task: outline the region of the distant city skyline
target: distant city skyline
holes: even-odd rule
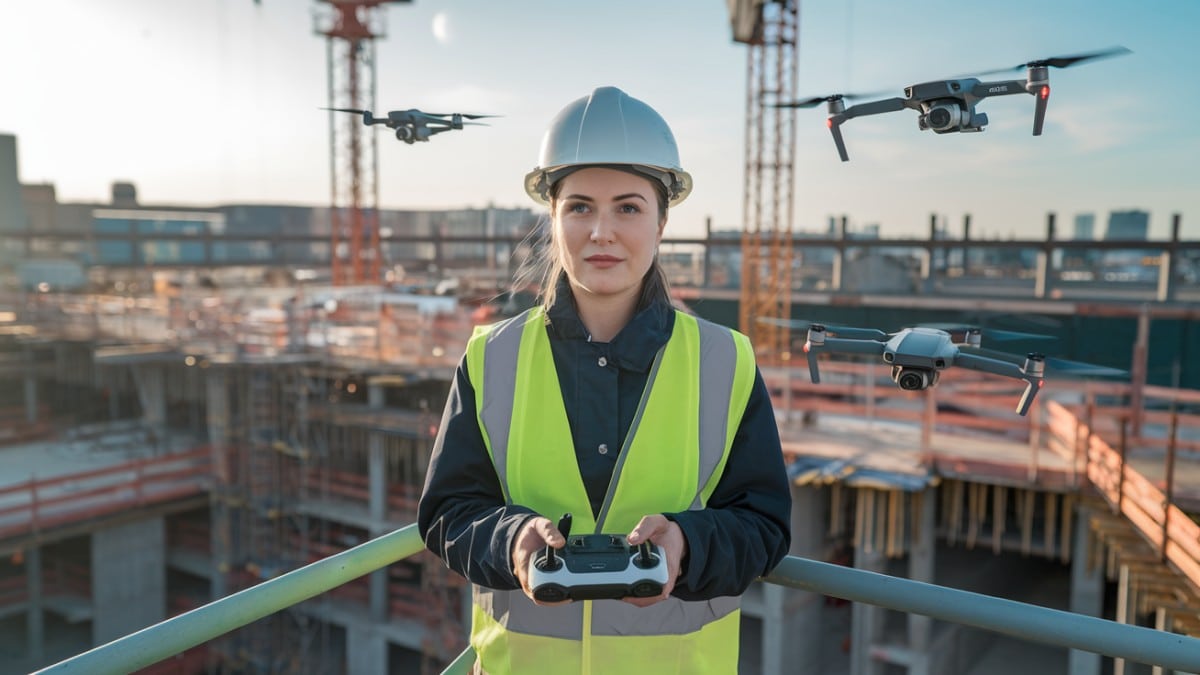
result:
[[[848,215],[852,231],[878,224],[883,237],[926,235],[931,212],[944,219],[951,234],[961,235],[963,213],[971,213],[973,238],[1044,237],[1047,212],[1056,212],[1062,237],[1074,214],[1146,210],[1150,238],[1166,238],[1173,213],[1183,213],[1183,238],[1200,238],[1199,133],[1194,127],[1200,93],[1185,84],[1200,65],[1191,33],[1200,22],[1200,3],[1177,0],[1148,4],[1014,1],[1001,6],[932,1],[900,7],[882,0],[802,2],[798,96],[865,91],[899,96],[904,85],[1020,64],[1027,60],[1123,45],[1133,54],[1051,72],[1052,91],[1044,136],[1030,136],[1033,102],[1027,95],[988,99],[978,107],[992,119],[985,133],[939,135],[918,131],[912,111],[852,120],[843,127],[852,161],[840,163],[819,109],[797,111],[795,230],[823,231],[829,218]],[[20,181],[53,184],[61,201],[108,201],[113,182],[133,182],[143,203],[211,205],[241,203],[328,205],[329,163],[325,42],[312,31],[315,2],[230,0],[172,5],[144,0],[62,1],[9,7],[0,30],[0,55],[9,66],[0,72],[0,132],[17,135]],[[438,136],[428,144],[405,146],[384,133],[379,138],[381,208],[533,207],[521,189],[521,176],[534,165],[543,128],[562,105],[600,85],[615,84],[660,110],[675,130],[685,167],[696,177],[696,193],[672,214],[667,236],[701,236],[708,216],[717,230],[741,227],[746,49],[732,42],[725,2],[613,0],[600,7],[532,0],[491,3],[480,0],[419,1],[387,7],[386,36],[378,42],[377,110],[416,107],[502,114],[491,125]]]

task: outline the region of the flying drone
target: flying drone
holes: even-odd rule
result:
[[[465,125],[475,125],[488,126],[484,123],[469,121],[482,118],[497,117],[492,115],[453,113],[428,113],[415,109],[388,112],[385,117],[377,117],[368,110],[345,108],[323,108],[334,111],[361,114],[364,125],[384,124],[389,128],[395,130],[395,134],[398,139],[410,145],[416,142],[428,142],[432,135],[446,131],[463,129]]]
[[[817,355],[821,352],[880,356],[885,363],[892,366],[891,377],[901,390],[920,391],[936,386],[941,372],[952,365],[1026,381],[1026,387],[1015,410],[1020,415],[1025,415],[1042,385],[1047,366],[1058,372],[1086,375],[1121,375],[1121,370],[1049,357],[1037,352],[1029,353],[1021,362],[1018,355],[982,349],[982,330],[977,327],[935,324],[942,327],[923,326],[909,327],[890,334],[877,329],[836,326],[813,323],[808,325],[807,339],[803,347],[807,360],[812,383],[820,383]],[[989,336],[1001,339],[1052,339],[1045,336],[1009,331],[988,330]],[[797,322],[788,322],[794,328]]]
[[[979,74],[988,75],[1024,69],[1028,72],[1025,80],[982,81],[973,77],[928,82],[905,87],[903,96],[846,106],[845,101],[875,96],[871,94],[836,94],[789,102],[777,103],[775,107],[792,108],[808,108],[826,102],[829,115],[826,124],[830,130],[842,161],[848,161],[848,156],[840,129],[841,124],[852,118],[897,111],[907,108],[918,111],[918,128],[940,134],[956,132],[979,132],[988,124],[987,114],[974,111],[976,103],[988,97],[1027,93],[1035,96],[1033,136],[1041,136],[1049,95],[1049,67],[1063,68],[1092,60],[1129,53],[1123,46],[1101,51],[1036,60],[1011,68],[989,71]]]

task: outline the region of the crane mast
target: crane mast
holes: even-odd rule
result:
[[[789,331],[783,326],[790,314],[794,193],[795,109],[775,107],[774,102],[793,100],[796,91],[799,29],[799,0],[728,0],[734,41],[748,45],[746,85],[745,157],[742,241],[742,258],[739,329],[749,337],[761,362],[780,363],[790,360]]]
[[[375,134],[356,117],[331,112],[329,118],[331,194],[330,199],[330,240],[331,280],[334,285],[379,284],[382,255],[379,237],[379,196],[377,146]],[[411,0],[318,0],[319,5],[328,5],[329,11],[316,18],[316,33],[326,37],[328,108],[373,109],[375,104],[375,39],[384,36],[383,6],[393,2],[411,2]]]

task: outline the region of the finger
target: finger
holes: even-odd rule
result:
[[[626,539],[630,545],[638,545],[659,535],[665,530],[669,523],[665,516],[658,514],[643,517],[629,534]]]
[[[537,533],[541,536],[544,543],[556,548],[560,548],[564,546],[566,542],[565,538],[559,530],[547,519],[540,519],[537,528]]]

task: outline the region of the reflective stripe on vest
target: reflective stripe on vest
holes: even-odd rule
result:
[[[574,514],[575,532],[628,532],[643,514],[703,508],[720,476],[754,379],[753,354],[745,337],[720,326],[677,312],[672,338],[655,358],[643,396],[618,458],[601,512],[594,522],[578,467],[540,307],[512,319],[477,331],[468,348],[468,369],[475,389],[480,428],[508,502],[526,505],[554,520],[567,509]],[[552,607],[537,607],[520,591],[497,591],[476,587],[472,641],[489,673],[515,673],[549,659],[557,667],[573,662],[585,668],[599,662],[589,643],[622,636],[622,648],[645,649],[647,653],[690,653],[678,663],[692,670],[724,669],[735,663],[739,598],[721,597],[705,602],[685,602],[673,597],[643,609],[618,601],[587,601]],[[635,475],[622,478],[629,462]],[[649,409],[648,427],[641,424]]]

